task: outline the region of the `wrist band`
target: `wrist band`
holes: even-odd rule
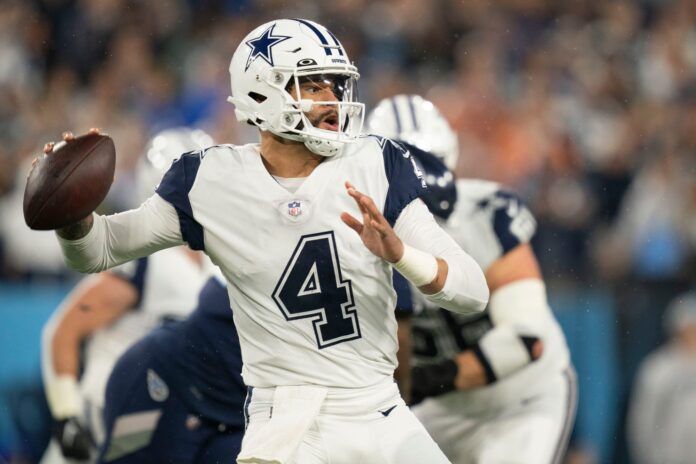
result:
[[[416,249],[404,243],[404,252],[402,258],[397,262],[393,264],[393,267],[408,280],[417,287],[429,284],[436,278],[438,271],[438,264],[436,258],[432,255]]]
[[[80,415],[82,411],[82,399],[80,394],[78,385],[74,377],[67,375],[59,375],[49,381],[46,387],[46,393],[47,399],[52,416],[58,420]]]

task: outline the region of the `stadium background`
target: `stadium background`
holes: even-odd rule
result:
[[[116,211],[133,206],[133,168],[148,136],[162,128],[185,124],[203,127],[219,142],[241,143],[254,140],[255,132],[236,123],[231,106],[224,101],[229,92],[228,62],[239,40],[256,25],[277,17],[305,17],[325,24],[340,38],[361,71],[361,99],[371,108],[380,98],[402,92],[423,94],[438,105],[460,135],[461,152],[458,175],[502,181],[525,197],[540,224],[534,244],[547,279],[552,305],[566,333],[580,381],[580,402],[569,463],[628,462],[623,419],[638,363],[666,337],[661,325],[665,305],[679,292],[694,286],[696,237],[696,2],[685,0],[600,1],[504,0],[333,0],[329,1],[219,0],[1,0],[0,5],[0,456],[18,462],[34,462],[47,438],[46,409],[41,390],[39,365],[40,327],[78,276],[65,270],[52,234],[28,231],[21,216],[21,202],[28,165],[46,141],[59,139],[62,130],[81,132],[96,126],[113,135],[118,151],[117,179],[101,211]]]

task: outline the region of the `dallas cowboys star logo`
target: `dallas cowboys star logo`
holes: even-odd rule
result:
[[[247,60],[245,70],[246,71],[250,65],[256,58],[260,57],[266,61],[269,65],[273,66],[272,47],[292,37],[288,36],[273,36],[273,30],[276,24],[273,24],[258,37],[249,40],[246,43],[252,50]]]

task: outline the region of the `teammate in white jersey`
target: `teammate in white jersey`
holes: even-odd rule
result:
[[[421,167],[430,188],[423,198],[445,229],[484,268],[491,295],[487,313],[470,316],[443,311],[435,304],[423,301],[423,311],[413,321],[415,366],[413,370],[413,400],[421,402],[412,409],[453,463],[557,463],[563,456],[574,417],[576,388],[565,339],[547,303],[543,279],[529,242],[536,228],[534,218],[517,196],[492,182],[469,179],[454,180],[452,173],[459,153],[456,135],[432,103],[418,96],[400,95],[381,101],[368,119],[370,130],[416,146],[410,149]]]
[[[54,423],[54,437],[43,459],[43,463],[64,462],[66,458],[85,461],[95,457],[94,452],[103,438],[102,415],[106,382],[117,359],[130,346],[166,319],[184,319],[194,307],[198,294],[208,274],[201,266],[203,255],[181,247],[161,251],[149,257],[126,263],[113,269],[85,279],[68,295],[44,328],[42,362],[44,386]],[[139,162],[137,173],[137,187],[142,199],[149,197],[165,171],[182,152],[199,149],[212,143],[212,139],[202,131],[185,128],[165,130],[153,137],[146,153]],[[84,357],[81,356],[81,346],[84,342]],[[80,366],[84,371],[79,377]]]
[[[182,242],[206,252],[225,274],[242,352],[244,381],[249,387],[249,421],[238,462],[429,463],[447,462],[446,458],[404,404],[392,379],[396,358],[395,294],[390,282],[394,266],[432,302],[451,311],[468,314],[483,311],[489,295],[482,269],[440,228],[419,197],[426,185],[407,150],[386,138],[360,135],[364,105],[355,101],[355,82],[359,75],[337,38],[321,25],[303,19],[281,19],[259,26],[243,39],[231,60],[232,102],[239,120],[260,128],[260,144],[215,146],[180,158],[165,175],[155,194],[136,210],[108,217],[95,215],[57,232],[68,263],[82,272],[95,272]]]

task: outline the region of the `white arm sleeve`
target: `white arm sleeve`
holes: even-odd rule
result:
[[[77,271],[90,273],[99,272],[112,267],[153,253],[162,249],[183,244],[177,212],[171,204],[155,194],[143,203],[139,208],[121,213],[108,216],[93,215],[94,221],[92,228],[85,237],[75,240],[68,240],[58,237],[67,266]]]
[[[43,385],[51,416],[55,419],[60,420],[75,416],[81,416],[83,412],[83,401],[79,389],[78,383],[75,377],[65,374],[60,375],[55,372],[53,357],[52,342],[58,324],[63,314],[63,306],[56,311],[45,325],[42,332],[41,347],[41,364]]]
[[[489,292],[483,271],[479,266],[437,223],[425,204],[419,199],[415,199],[404,208],[395,223],[394,230],[403,242],[415,248],[429,253],[447,262],[448,268],[448,274],[443,288],[439,293],[423,296],[428,300],[437,305],[448,310],[459,313],[471,313],[483,311],[488,301]]]
[[[544,282],[537,278],[526,278],[506,284],[494,291],[490,298],[489,311],[491,321],[495,327],[506,325],[515,328],[520,334],[535,336],[542,339],[551,334],[551,327],[556,325],[555,319],[547,301],[546,290]]]

